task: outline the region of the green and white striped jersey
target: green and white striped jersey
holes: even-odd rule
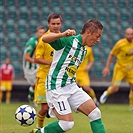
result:
[[[48,91],[49,90],[53,90],[57,88],[60,88],[66,85],[70,84],[75,81],[76,71],[83,60],[85,55],[87,51],[85,47],[85,46],[82,45],[82,40],[81,35],[76,35],[78,36],[74,36],[63,38],[61,38],[55,41],[50,43],[51,46],[55,49],[54,52],[53,61],[50,68],[49,74],[48,74],[46,83]]]
[[[29,56],[33,58],[35,49],[38,41],[38,38],[35,36],[34,36],[30,38],[26,44],[24,51],[24,55],[26,53],[28,53],[31,55]],[[23,56],[23,68],[24,72],[29,73],[37,69],[37,64],[31,63],[30,62],[25,60]]]

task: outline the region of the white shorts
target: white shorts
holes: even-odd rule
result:
[[[30,85],[34,86],[36,82],[36,71],[33,73],[34,72],[30,73],[26,73],[24,74],[25,78]]]
[[[82,88],[79,88],[75,82],[71,84],[61,88],[57,88],[56,90],[47,90],[46,94],[47,102],[49,106],[49,114],[51,117],[55,117],[55,115],[53,111],[53,108],[55,108],[57,112],[61,115],[63,115],[67,114],[72,113],[72,110],[76,112],[77,112],[78,107],[83,103],[92,98],[87,94],[87,93],[82,90]]]

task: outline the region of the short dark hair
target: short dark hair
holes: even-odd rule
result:
[[[49,14],[47,19],[48,23],[49,23],[51,19],[55,19],[60,18],[60,19],[62,23],[62,18],[60,14],[58,13],[53,12]]]
[[[81,33],[81,34],[85,33],[86,30],[90,30],[92,33],[98,31],[96,30],[101,29],[102,31],[103,27],[104,26],[100,23],[101,22],[95,19],[93,19],[91,20],[86,21],[84,25],[83,26]]]
[[[46,29],[44,26],[37,26],[36,31],[36,32],[41,29],[47,30]]]

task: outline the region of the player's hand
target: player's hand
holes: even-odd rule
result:
[[[76,31],[75,30],[71,30],[69,29],[64,32],[64,33],[66,37],[74,35],[76,35]]]
[[[110,72],[110,69],[108,68],[104,68],[102,72],[102,73],[104,77],[108,74],[109,76]]]

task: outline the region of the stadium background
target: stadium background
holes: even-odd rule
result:
[[[26,42],[35,32],[37,26],[42,25],[47,27],[47,17],[50,12],[57,12],[61,14],[63,18],[63,24],[62,31],[69,28],[77,30],[77,35],[80,31],[84,22],[89,19],[96,18],[101,21],[104,27],[103,34],[101,38],[101,42],[97,45],[93,47],[94,56],[95,58],[95,62],[89,73],[91,80],[91,85],[95,90],[98,98],[103,91],[111,82],[113,67],[115,62],[114,60],[111,66],[111,71],[110,75],[103,79],[101,71],[104,67],[109,53],[116,41],[124,37],[124,32],[127,27],[133,27],[133,0],[0,0],[0,64],[2,64],[4,60],[7,56],[11,58],[12,63],[15,68],[15,72],[16,76],[14,84],[12,100],[16,101],[24,99],[27,100],[28,83],[24,79],[22,67],[22,58],[23,52]],[[129,89],[127,84],[123,83],[121,87],[120,92],[111,97],[108,102],[122,102],[128,103],[128,93]],[[127,98],[124,102],[123,98]]]

